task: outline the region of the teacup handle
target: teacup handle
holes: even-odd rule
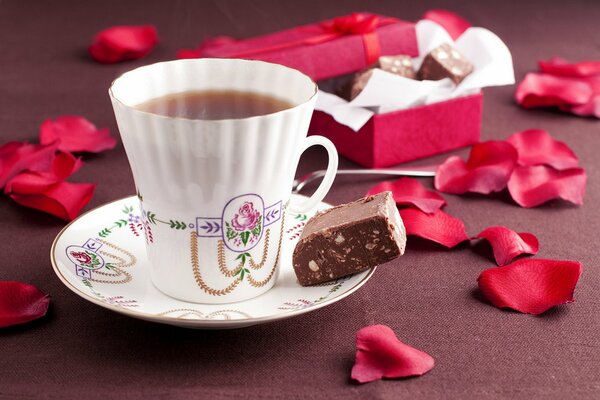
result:
[[[313,194],[313,195],[303,202],[299,204],[290,201],[289,210],[296,213],[305,213],[311,210],[321,202],[330,189],[335,178],[338,167],[338,154],[334,144],[330,140],[325,137],[317,135],[312,136],[308,136],[305,140],[304,147],[301,151],[301,155],[308,148],[316,145],[320,145],[324,147],[328,154],[328,165],[324,176],[319,186]]]

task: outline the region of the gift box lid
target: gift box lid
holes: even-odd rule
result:
[[[355,13],[350,15],[290,29],[253,38],[238,40],[222,37],[217,40],[205,41],[197,50],[180,52],[177,56],[181,58],[198,57],[214,57],[255,59],[282,64],[300,70],[315,80],[320,80],[354,72],[364,68],[376,61],[379,56],[403,54],[416,57],[418,51],[414,23],[370,13]]]

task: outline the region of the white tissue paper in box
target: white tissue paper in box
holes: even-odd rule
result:
[[[455,42],[442,27],[433,21],[421,20],[415,26],[420,57],[412,59],[416,71],[419,68],[424,58],[431,50],[444,43],[450,43],[473,64],[474,70],[457,86],[448,78],[436,81],[420,81],[399,76],[379,69],[375,69],[365,88],[356,98],[349,102],[333,94],[320,91],[316,106],[316,109],[330,114],[336,121],[357,131],[375,114],[395,111],[421,105],[439,102],[476,93],[484,87],[508,85],[515,83],[513,66],[510,51],[500,38],[487,29],[475,27],[469,28]]]

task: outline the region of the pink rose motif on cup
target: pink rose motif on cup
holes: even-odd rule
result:
[[[254,209],[254,206],[252,202],[246,201],[239,209],[237,215],[236,213],[233,219],[232,218],[231,224],[235,230],[239,232],[248,231],[252,231],[259,225],[261,216],[259,211]]]
[[[227,242],[228,240],[234,247],[239,248],[254,244],[260,237],[262,229],[262,214],[254,206],[253,201],[245,201],[239,208],[230,221],[225,221]]]

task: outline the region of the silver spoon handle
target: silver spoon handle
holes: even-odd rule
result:
[[[437,165],[429,165],[431,166],[410,167],[410,169],[395,169],[391,168],[387,169],[339,169],[336,174],[372,175],[388,175],[403,176],[426,177],[434,177]],[[316,179],[323,177],[326,172],[323,170],[318,170],[305,175],[300,178],[295,180],[293,184],[292,191],[295,193],[299,192],[304,186]]]

